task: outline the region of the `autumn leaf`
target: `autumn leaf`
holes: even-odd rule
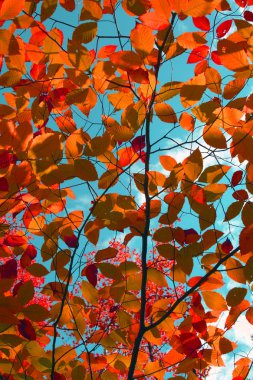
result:
[[[187,63],[195,63],[201,61],[206,58],[209,52],[209,47],[205,45],[201,45],[203,46],[198,47],[194,49],[193,49],[188,58]]]
[[[232,25],[232,20],[227,20],[223,22],[217,27],[216,32],[217,37],[220,38],[224,37],[229,31]]]
[[[18,330],[20,334],[21,335],[25,338],[30,341],[36,340],[36,333],[32,325],[29,320],[25,319],[21,319],[19,322],[18,326]]]
[[[200,29],[205,31],[209,31],[210,29],[210,23],[209,19],[205,16],[201,16],[203,17],[193,17],[192,20],[195,26]]]

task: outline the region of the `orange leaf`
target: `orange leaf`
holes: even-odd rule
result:
[[[128,148],[123,148],[118,151],[119,160],[118,163],[119,167],[122,167],[127,166],[137,159],[139,157],[132,147],[126,147]]]
[[[161,120],[164,122],[171,123],[176,123],[177,121],[177,117],[173,109],[169,104],[163,103],[156,103],[154,107],[155,109],[156,114],[159,118]]]
[[[1,2],[0,13],[0,20],[9,20],[15,18],[21,12],[24,7],[25,3],[25,0],[20,0],[14,3],[13,0],[5,0]]]
[[[151,29],[147,26],[139,24],[137,24],[135,28],[131,30],[130,38],[132,45],[137,52],[142,56],[146,56],[150,54],[153,51],[155,39]]]
[[[209,47],[205,45],[201,45],[203,46],[198,47],[194,49],[193,49],[188,58],[187,63],[195,63],[204,60],[207,56],[209,52]]]
[[[203,298],[206,304],[210,309],[219,311],[223,311],[227,310],[227,306],[226,302],[224,298],[221,294],[215,292],[209,291],[204,291],[202,292]]]
[[[145,25],[154,30],[162,30],[166,29],[169,25],[169,23],[168,19],[157,12],[149,12],[151,13],[146,13],[143,15],[139,17],[139,20]]]
[[[136,70],[140,67],[142,63],[141,59],[139,55],[131,51],[119,51],[121,52],[116,52],[110,55],[110,59],[113,64],[120,68],[124,70]]]
[[[182,112],[180,116],[179,122],[181,126],[181,127],[190,132],[193,132],[195,123],[195,118],[194,120],[193,116],[186,112]]]

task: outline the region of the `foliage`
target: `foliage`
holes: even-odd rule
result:
[[[234,355],[233,380],[245,380],[253,366],[250,357],[226,333],[235,328],[237,320],[243,316],[253,325],[253,308],[250,303],[253,277],[253,219],[252,215],[253,173],[253,96],[252,92],[253,0],[86,0],[82,2],[71,0],[0,0],[0,84],[1,88],[0,127],[0,379],[110,380],[121,379],[162,379],[167,378],[195,380],[207,378],[213,368],[225,365],[226,355]],[[225,316],[224,327],[217,323]]]

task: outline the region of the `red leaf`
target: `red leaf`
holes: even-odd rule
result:
[[[234,173],[233,174],[231,182],[232,186],[236,186],[237,185],[241,182],[243,175],[243,171],[239,170],[240,171],[237,171]]]
[[[13,247],[21,246],[27,243],[27,241],[24,237],[17,235],[9,235],[4,239],[3,244],[4,244],[8,246]]]
[[[206,16],[201,16],[203,17],[192,17],[193,22],[195,26],[196,27],[200,29],[205,31],[209,31],[210,29],[210,22]]]
[[[194,73],[196,76],[202,73],[204,73],[209,65],[208,61],[207,60],[203,60],[196,64],[195,68],[194,69]]]
[[[32,245],[28,245],[24,253],[28,255],[32,260],[36,257],[37,253],[37,252],[36,248]]]
[[[240,251],[242,255],[243,255],[253,250],[253,224],[250,225],[244,228],[240,234],[240,240],[239,238],[240,246]]]
[[[2,177],[0,179],[0,191],[2,191],[7,192],[9,189],[8,180],[7,182],[6,178]]]
[[[97,278],[98,270],[95,264],[91,264],[84,268],[84,269],[81,274],[86,276],[89,282],[95,287],[97,283]]]
[[[149,79],[148,72],[145,70],[141,68],[139,68],[135,70],[128,70],[128,73],[130,77],[130,81],[142,84],[147,84],[149,83]]]
[[[58,88],[54,90],[53,90],[51,94],[52,99],[53,98],[56,98],[57,101],[61,101],[60,102],[65,100],[66,99],[66,95],[69,93],[69,89],[65,88]]]
[[[5,150],[0,153],[0,169],[8,167],[12,162],[12,154],[10,153],[6,150]]]
[[[31,68],[30,73],[31,77],[35,80],[39,80],[43,78],[46,74],[46,66],[43,62],[43,64],[38,64],[34,63]]]
[[[32,260],[28,254],[24,253],[21,257],[20,262],[21,267],[25,269],[26,267],[30,266]]]
[[[146,161],[146,152],[145,151],[141,151],[139,155],[140,158],[143,163],[147,162]]]
[[[117,48],[117,45],[109,45],[105,46],[101,47],[101,48],[98,53],[98,58],[100,59],[107,58],[113,53],[114,53]]]
[[[191,196],[193,199],[195,201],[199,203],[204,204],[206,203],[206,199],[205,194],[203,189],[197,185],[194,184],[191,189]]]
[[[1,72],[3,64],[3,56],[4,55],[0,54],[0,72]],[[1,25],[0,24],[0,26],[1,26]]]
[[[192,228],[190,229],[184,230],[185,238],[184,243],[187,244],[194,243],[198,241],[200,237],[200,235]]]
[[[221,61],[218,54],[218,51],[212,51],[211,56],[212,59],[214,63],[218,64],[216,65],[221,65]]]
[[[70,236],[64,236],[63,239],[65,243],[68,247],[73,248],[78,247],[79,243],[78,244],[78,239],[74,234]]]
[[[188,286],[191,287],[195,286],[202,277],[200,276],[194,276],[196,277],[192,277],[188,282]]]
[[[231,27],[232,23],[233,20],[229,20],[225,21],[218,26],[216,30],[216,34],[218,38],[222,38],[223,37],[227,34]]]
[[[13,296],[17,295],[18,290],[20,289],[24,282],[23,281],[19,281],[13,288],[12,292]]]
[[[145,146],[145,135],[141,135],[143,136],[138,136],[132,140],[131,144],[133,148],[137,153],[141,151]]]
[[[136,154],[132,147],[126,147],[119,151],[119,157],[118,164],[121,168],[122,167],[126,166],[130,164],[133,158]]]
[[[198,47],[194,49],[193,49],[188,58],[187,63],[193,63],[198,62],[204,60],[207,56],[209,52],[209,47],[205,45],[201,45],[203,46]]]
[[[227,237],[226,241],[221,244],[222,251],[227,254],[231,252],[233,248],[233,246],[230,240]]]
[[[23,217],[23,221],[26,228],[28,228],[30,223],[33,218],[41,213],[43,209],[42,208],[41,204],[39,202],[37,203],[31,204],[25,211]]]
[[[145,13],[145,14],[140,16],[139,19],[143,24],[149,27],[154,30],[162,30],[166,29],[169,25],[169,21],[164,17],[160,17],[162,16],[158,13],[156,12],[151,12],[149,13]]]
[[[194,306],[198,306],[198,308],[201,304],[201,297],[199,293],[198,292],[194,292],[196,293],[193,293],[192,298],[192,305]],[[195,278],[197,278],[196,276]]]
[[[253,20],[253,13],[249,11],[245,11],[244,14],[244,18],[247,22],[248,21],[252,22]]]
[[[21,335],[28,340],[33,341],[31,340],[36,340],[36,333],[32,325],[29,320],[25,319],[22,320],[21,319],[17,327],[20,334]]]
[[[189,355],[194,354],[194,351],[201,347],[201,342],[199,338],[193,333],[182,333],[180,336],[180,342],[181,340],[183,350],[186,355]]]
[[[66,377],[63,375],[57,372],[54,372],[54,380],[66,380]]]
[[[247,4],[247,0],[235,0],[236,4],[239,6],[244,8]]]
[[[192,317],[192,324],[193,326],[196,331],[202,334],[205,334],[207,330],[207,325],[205,320],[201,318],[198,314],[194,313]]]
[[[17,278],[17,263],[15,259],[11,259],[6,262],[6,263],[1,266],[0,267],[0,278],[4,279],[8,279]]]
[[[236,200],[241,201],[246,200],[248,199],[248,195],[247,191],[242,189],[243,190],[238,190],[233,193],[232,195]]]

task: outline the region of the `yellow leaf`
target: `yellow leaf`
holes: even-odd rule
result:
[[[233,287],[228,293],[226,297],[226,299],[228,306],[236,306],[242,302],[245,297],[247,293],[247,289],[243,288]]]
[[[155,109],[156,114],[159,118],[161,120],[164,122],[171,123],[176,123],[177,121],[177,117],[173,109],[169,104],[163,103],[156,103],[154,107]]]
[[[206,84],[208,89],[213,92],[217,94],[221,94],[221,84],[222,78],[220,74],[216,69],[209,67],[205,70]]]
[[[175,166],[176,164],[177,166],[177,162],[173,157],[169,156],[160,156],[159,158],[160,162],[165,170],[172,171]]]
[[[112,247],[110,247],[100,250],[97,251],[95,256],[95,260],[98,262],[112,258],[116,257],[118,250],[117,249]]]
[[[138,298],[133,294],[129,292],[127,293],[125,293],[121,302],[122,307],[123,307],[127,310],[134,312],[139,312],[140,308],[140,302]]]
[[[62,135],[59,133],[53,132],[55,133],[47,133],[37,136],[33,139],[28,151],[28,159],[34,160],[39,159],[46,159],[51,162],[56,163],[60,161],[62,157]]]
[[[11,39],[12,35],[10,31],[5,29],[1,29],[0,32],[0,54],[7,55],[9,52],[9,46]]]
[[[186,108],[191,106],[197,103],[201,98],[206,88],[206,80],[204,74],[205,73],[203,73],[194,77],[185,83],[182,87],[180,93],[180,97],[182,105]]]
[[[98,183],[98,187],[102,189],[106,189],[110,186],[114,186],[118,181],[118,174],[117,170],[109,170],[105,172],[104,172],[100,178]]]
[[[148,55],[153,51],[155,39],[151,29],[150,28],[146,26],[138,23],[134,29],[133,28],[130,34],[130,38],[132,45],[134,48],[140,55],[144,57]]]
[[[177,41],[179,45],[186,49],[193,49],[205,44],[207,41],[204,36],[205,36],[206,33],[204,32],[186,32],[177,37]]]
[[[219,311],[223,311],[227,310],[227,306],[226,302],[224,298],[221,294],[215,292],[209,291],[203,291],[202,294],[204,300],[208,308],[209,308],[212,310]]]
[[[80,19],[81,21],[86,20],[100,20],[103,14],[101,5],[95,0],[85,0],[87,1],[83,2],[83,7],[81,12]]]
[[[192,132],[194,129],[195,121],[193,117],[193,116],[186,112],[182,112],[180,116],[179,122],[180,122],[181,127],[190,132]]]
[[[183,83],[174,81],[175,82],[169,82],[163,85],[160,89],[160,90],[156,96],[155,100],[157,101],[155,102],[163,102],[172,98],[178,94],[179,93]]]
[[[112,93],[108,95],[108,99],[111,104],[113,105],[116,110],[124,109],[128,107],[129,105],[133,103],[134,99],[134,95],[132,92],[130,93],[116,92],[118,93]]]
[[[148,281],[152,281],[155,284],[159,286],[166,287],[168,286],[165,276],[160,271],[154,268],[148,268],[147,275],[147,279]]]
[[[102,155],[103,154],[107,151],[110,145],[111,141],[111,139],[108,133],[107,133],[102,136],[99,136],[95,137],[88,142],[84,149],[84,153],[85,155],[93,157]]]
[[[76,173],[76,175],[80,178],[85,181],[94,181],[98,179],[97,171],[96,171],[95,167],[89,160],[83,159],[76,159],[74,162],[74,166]]]
[[[220,3],[221,0],[210,0],[208,1],[204,0],[200,0],[196,2],[196,0],[190,0],[186,2],[185,1],[183,2],[181,11],[185,14],[189,16],[195,17],[199,17],[204,16],[211,13]]]
[[[41,22],[45,21],[48,18],[53,14],[56,9],[58,2],[57,0],[43,0],[41,8]]]
[[[79,158],[82,156],[83,148],[84,144],[85,144],[90,140],[89,135],[80,128],[81,129],[76,130],[67,138],[66,143],[66,157],[70,163],[74,163],[74,159]]]
[[[228,186],[224,184],[217,184],[213,183],[213,184],[206,185],[204,189],[207,203],[208,202],[213,202],[221,198],[225,191],[227,190]]]
[[[210,166],[205,169],[199,178],[199,182],[211,183],[215,183],[219,181],[228,171],[231,167],[232,166],[222,165],[212,165],[214,166]]]
[[[203,130],[203,138],[206,143],[212,147],[219,149],[225,149],[227,146],[226,138],[219,128],[213,125],[206,125]]]
[[[98,293],[97,289],[95,289],[93,285],[92,285],[88,282],[83,280],[81,286],[81,288],[82,294],[85,300],[92,305],[97,305],[98,301]]]
[[[242,263],[239,261],[233,258],[229,258],[226,263],[226,268],[228,277],[229,277],[233,280],[240,283],[241,284],[246,284],[246,278],[242,267]]]
[[[201,153],[198,147],[190,156],[185,159],[182,163],[185,173],[190,180],[194,182],[199,176],[203,169],[203,161]]]
[[[45,54],[56,54],[60,52],[61,51],[62,39],[62,33],[59,29],[55,28],[51,30],[47,34],[43,44]]]
[[[218,41],[218,43],[217,48],[220,60],[223,66],[224,66],[228,69],[234,71],[245,71],[249,69],[249,64],[248,60],[247,55],[243,48],[240,44],[230,41],[227,39],[223,39]]]
[[[72,38],[74,41],[78,41],[81,45],[82,43],[86,44],[90,42],[96,37],[97,31],[97,23],[95,22],[86,22],[88,23],[81,24],[74,30]]]
[[[1,5],[0,12],[0,20],[9,20],[15,18],[21,12],[24,7],[25,3],[25,0],[21,0],[16,2],[13,2],[13,0],[4,0]]]
[[[228,82],[224,88],[223,93],[223,97],[226,99],[232,99],[243,89],[245,85],[246,79],[242,78],[237,78],[233,80],[229,82]]]
[[[103,222],[98,219],[93,220],[95,221],[89,221],[86,225],[84,229],[84,233],[87,238],[92,244],[96,245],[98,241],[100,230],[103,226]]]
[[[125,50],[127,51],[122,51],[111,54],[110,57],[111,62],[119,68],[123,69],[124,70],[136,70],[140,67],[142,62],[140,56],[132,51],[129,51]]]

